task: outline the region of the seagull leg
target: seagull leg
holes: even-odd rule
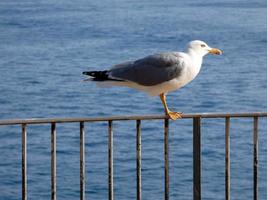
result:
[[[159,95],[161,100],[164,107],[165,113],[170,119],[175,120],[179,118],[182,118],[181,114],[183,114],[178,112],[173,112],[169,110],[167,106],[166,97],[164,93],[163,93]]]

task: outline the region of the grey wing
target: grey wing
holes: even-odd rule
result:
[[[172,52],[168,53],[164,53],[148,56],[142,59],[131,62],[123,63],[119,65],[115,66],[111,69],[109,74],[112,78],[129,81],[137,83],[141,85],[147,86],[151,86],[159,84],[173,79],[179,76],[184,68],[183,58],[176,53]]]

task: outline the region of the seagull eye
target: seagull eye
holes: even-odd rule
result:
[[[201,47],[206,47],[206,45],[205,44],[201,44]]]

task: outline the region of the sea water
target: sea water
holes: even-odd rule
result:
[[[267,4],[266,0],[204,1],[174,1],[114,0],[90,1],[80,0],[38,1],[30,0],[16,1],[0,0],[0,119],[47,117],[85,117],[123,115],[163,114],[163,107],[158,97],[149,97],[145,94],[126,88],[97,88],[92,82],[84,82],[82,72],[88,70],[101,70],[123,61],[136,59],[158,52],[184,50],[186,43],[192,40],[198,39],[206,41],[210,46],[223,49],[223,56],[206,56],[200,73],[194,81],[178,91],[170,93],[167,97],[168,104],[171,109],[186,113],[207,112],[244,112],[267,111]],[[224,119],[202,119],[202,199],[224,199]],[[170,122],[170,199],[192,199],[192,119]],[[231,191],[233,199],[251,199],[253,194],[252,119],[236,119],[231,121]],[[163,199],[164,181],[163,121],[143,121],[142,126],[142,171],[143,199]],[[57,128],[57,189],[58,199],[79,199],[79,124],[59,124]],[[50,199],[50,125],[30,125],[28,129],[28,199]],[[134,199],[136,190],[135,177],[135,122],[114,122],[114,193],[116,199]],[[107,199],[108,192],[107,177],[107,123],[86,123],[86,195],[88,199]],[[0,131],[0,199],[7,200],[20,199],[21,191],[21,126],[1,126]],[[260,119],[259,152],[259,199],[267,199],[267,150],[266,119]]]

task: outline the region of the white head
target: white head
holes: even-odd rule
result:
[[[202,56],[202,57],[210,53],[211,54],[221,55],[222,53],[222,51],[218,49],[209,47],[205,42],[199,40],[195,40],[190,42],[189,42],[187,46],[187,52],[190,53],[191,53],[191,52],[196,54]]]

